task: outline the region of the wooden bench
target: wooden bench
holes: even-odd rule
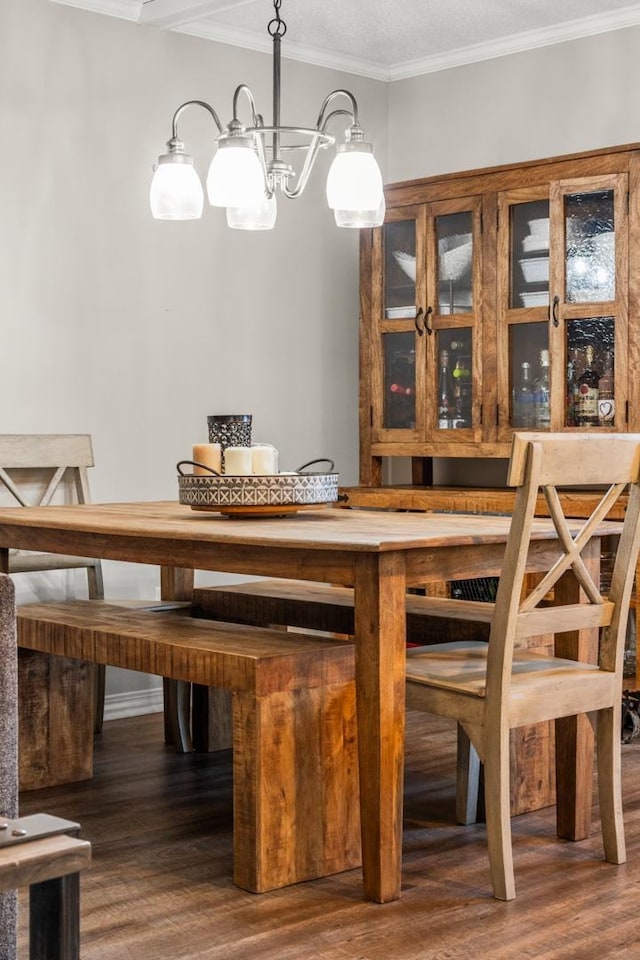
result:
[[[243,888],[257,893],[359,866],[360,846],[353,644],[347,642],[271,629],[193,619],[171,608],[139,609],[97,601],[28,604],[18,609],[18,644],[45,657],[61,656],[87,662],[117,666],[229,691],[232,697],[234,840],[234,883]],[[86,750],[92,750],[90,710],[84,717]]]
[[[213,587],[195,588],[193,592],[194,616],[257,625],[273,624],[350,635],[354,634],[354,608],[353,589],[325,584],[291,580],[270,579]],[[434,643],[434,637],[443,642],[459,640],[462,633],[465,640],[489,639],[488,624],[466,623],[428,615],[433,598],[408,594],[406,600],[408,642],[417,644]]]

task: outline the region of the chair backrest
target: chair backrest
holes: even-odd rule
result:
[[[20,505],[49,505],[57,491],[71,479],[78,502],[82,503],[90,501],[87,468],[94,465],[91,437],[85,434],[26,434],[0,434],[0,483]],[[40,480],[34,493],[34,480]]]
[[[583,434],[515,433],[513,441],[507,484],[517,488],[513,517],[495,604],[487,666],[487,695],[502,701],[510,681],[514,646],[529,637],[601,627],[598,663],[603,670],[622,673],[626,627],[636,560],[640,543],[640,434]],[[629,494],[623,529],[618,547],[609,593],[605,598],[581,556],[601,522],[628,487]],[[535,520],[536,501],[539,491],[543,492],[559,538],[558,558],[537,584],[527,591],[524,579],[527,555],[541,520]],[[587,520],[567,520],[564,515],[558,489],[585,486],[603,488],[601,499]],[[567,571],[572,571],[583,591],[585,603],[543,605],[544,599]]]
[[[18,814],[18,726],[17,703],[17,657],[14,584],[8,576],[0,573],[0,817],[16,818]],[[15,948],[17,915],[16,894],[12,891],[0,892],[0,944],[2,948],[2,957],[11,960],[15,957]]]

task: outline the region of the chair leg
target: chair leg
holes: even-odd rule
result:
[[[602,834],[605,857],[608,862],[619,864],[626,862],[626,854],[621,789],[621,729],[620,707],[597,711],[597,754],[598,786]]]
[[[456,791],[456,822],[465,825],[476,823],[478,818],[478,804],[480,784],[480,775],[481,765],[479,756],[468,735],[460,723],[457,727],[457,768]]]
[[[103,728],[105,697],[105,691],[106,669],[104,665],[98,664],[95,669],[95,701],[94,724],[94,733],[97,734],[101,733]]]
[[[166,742],[175,745],[178,753],[193,752],[193,745],[191,736],[190,723],[191,683],[163,678],[165,738]]]
[[[490,745],[485,754],[485,796],[487,835],[491,876],[494,896],[501,900],[510,900],[515,898],[515,885],[513,867],[511,832],[509,729],[500,729],[500,735],[487,741]]]

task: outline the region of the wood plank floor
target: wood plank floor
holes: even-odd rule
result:
[[[237,889],[231,882],[231,754],[179,756],[163,744],[161,715],[109,722],[96,742],[95,776],[90,782],[22,794],[21,814],[43,811],[78,820],[93,845],[94,865],[82,878],[82,960],[463,960],[608,960],[637,960],[640,956],[640,744],[623,745],[623,774],[629,863],[616,867],[603,862],[596,809],[592,837],[578,844],[556,840],[553,809],[518,817],[512,822],[518,898],[507,905],[491,898],[483,826],[457,827],[453,820],[454,728],[432,718],[410,713],[408,727],[402,900],[384,906],[363,902],[359,870],[258,896]],[[26,957],[25,908],[21,913],[21,957]]]

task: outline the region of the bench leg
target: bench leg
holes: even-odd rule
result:
[[[80,930],[79,891],[80,878],[79,873],[72,873],[65,876],[33,884],[30,888],[30,960],[79,960]]]
[[[234,881],[239,887],[257,893],[354,868],[361,865],[354,681],[275,694],[257,698],[248,692],[233,694],[234,793]]]

